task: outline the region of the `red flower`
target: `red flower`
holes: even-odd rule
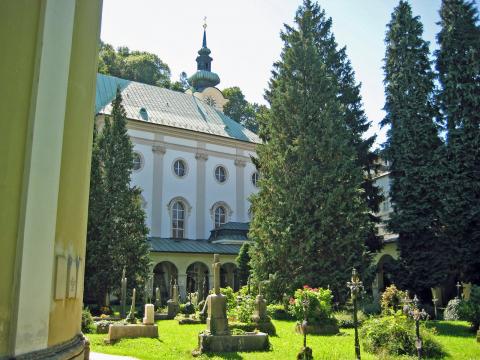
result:
[[[305,285],[304,284],[303,289],[310,289],[309,285]]]

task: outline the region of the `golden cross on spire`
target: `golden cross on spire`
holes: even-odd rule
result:
[[[205,31],[207,27],[207,18],[205,15],[204,20],[204,24],[203,27]]]

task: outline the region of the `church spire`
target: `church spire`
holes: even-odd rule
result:
[[[207,26],[206,19],[208,18],[204,17],[204,24],[203,26],[204,30],[203,37],[202,48],[207,48],[206,33],[206,31]]]
[[[197,65],[197,72],[189,78],[189,82],[198,92],[208,87],[214,87],[220,83],[220,79],[217,74],[216,74],[211,71],[211,64],[213,59],[209,56],[211,52],[207,46],[206,35],[206,31],[207,25],[205,16],[204,21],[203,29],[204,29],[203,35],[202,48],[198,51],[198,55],[196,59]]]

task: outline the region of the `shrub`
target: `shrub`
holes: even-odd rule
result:
[[[227,312],[232,310],[235,309],[236,305],[236,297],[234,292],[232,288],[231,287],[227,287],[225,288],[221,288],[220,290],[221,294],[225,295],[226,296],[227,308]]]
[[[303,289],[299,289],[295,291],[294,298],[291,299],[289,309],[291,314],[300,322],[304,320],[305,316],[310,323],[321,323],[323,320],[330,319],[332,315],[332,301],[333,297],[332,292],[328,289],[316,288],[312,289],[306,284]],[[308,301],[309,305],[307,309],[307,313],[305,314],[303,306],[303,301]]]
[[[396,286],[392,284],[388,287],[385,290],[382,294],[381,301],[381,305],[382,311],[386,312],[393,311],[394,312],[400,309],[404,299],[408,297],[407,292],[399,290]]]
[[[292,315],[286,310],[284,305],[282,304],[270,304],[268,305],[267,306],[267,314],[272,318],[278,320],[290,320],[292,319]]]
[[[182,303],[181,308],[181,312],[184,314],[194,314],[195,312],[195,307],[192,303],[188,302],[185,304],[184,305]],[[183,309],[182,306],[182,304],[183,305]]]
[[[381,313],[381,309],[380,304],[376,301],[372,301],[370,302],[366,302],[361,305],[362,308],[364,313],[368,315],[377,315]]]
[[[344,328],[352,328],[354,327],[353,318],[353,314],[352,312],[342,311],[338,311],[340,312],[335,312],[333,315],[336,320],[337,320],[338,324],[339,327]],[[360,325],[365,321],[367,317],[366,316],[362,311],[358,311],[357,314],[357,320],[358,326],[362,326]]]
[[[415,323],[399,312],[394,314],[371,318],[365,321],[360,330],[360,335],[366,351],[374,353],[393,356],[402,355],[416,356],[417,352],[415,345],[416,338],[415,329]],[[442,356],[443,352],[441,346],[434,338],[435,333],[434,329],[427,329],[423,323],[420,328],[420,333],[423,343],[423,356],[427,358],[437,358]]]
[[[474,330],[478,329],[480,325],[480,286],[473,285],[471,290],[470,299],[462,302],[459,308],[459,314],[461,319],[470,322]]]
[[[239,294],[236,299],[236,306],[232,314],[239,322],[247,323],[251,321],[251,318],[253,314],[255,306],[255,297],[248,295],[243,296]]]
[[[85,308],[82,312],[81,327],[81,331],[86,334],[86,333],[90,333],[94,332],[95,328],[92,316],[88,308]]]
[[[459,312],[462,301],[458,298],[454,298],[449,301],[444,311],[444,319],[449,321],[453,321],[460,320],[460,314]]]

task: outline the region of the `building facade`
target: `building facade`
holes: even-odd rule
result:
[[[97,75],[97,121],[100,127],[105,117],[109,115],[117,87],[120,88],[127,117],[128,133],[134,146],[134,169],[131,183],[141,188],[151,248],[152,272],[154,279],[154,287],[160,287],[164,299],[169,296],[169,283],[173,277],[178,282],[182,296],[195,291],[202,282],[212,283],[210,269],[213,253],[220,253],[223,266],[222,278],[225,285],[237,287],[235,259],[241,245],[246,240],[249,218],[249,196],[257,191],[258,173],[251,159],[255,156],[255,145],[261,142],[258,136],[225,115],[222,110],[227,101],[216,87],[220,80],[211,70],[212,59],[206,43],[206,32],[197,59],[197,71],[190,79],[191,89],[183,93],[100,74]]]

